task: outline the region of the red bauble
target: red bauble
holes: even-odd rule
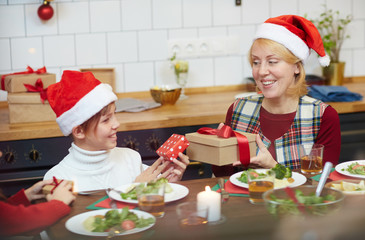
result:
[[[53,17],[54,11],[50,4],[46,1],[45,2],[45,3],[41,5],[38,9],[38,16],[43,20],[48,20]]]

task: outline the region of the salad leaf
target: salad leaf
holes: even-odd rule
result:
[[[365,165],[359,164],[358,162],[354,162],[356,163],[353,163],[347,166],[347,168],[341,170],[346,171],[347,171],[352,174],[365,175]]]
[[[163,184],[165,184],[165,193],[170,193],[174,190],[173,189],[169,183],[168,185],[168,180],[165,178],[159,178],[161,179],[147,183],[147,185],[146,185],[143,183],[140,184],[135,187],[130,191],[125,192],[127,193],[122,193],[120,194],[122,199],[128,199],[137,200],[137,193],[136,189],[139,188],[144,188],[143,191],[144,192],[149,193],[153,193],[157,188]]]

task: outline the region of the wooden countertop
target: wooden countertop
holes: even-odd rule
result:
[[[212,87],[197,89],[187,89],[186,93],[190,98],[178,102],[174,105],[166,105],[153,109],[137,113],[117,113],[117,117],[120,123],[119,131],[126,131],[150,129],[174,127],[212,124],[224,122],[227,109],[234,100],[234,96],[240,93],[247,91],[246,86],[223,86],[221,87]],[[41,122],[35,123],[13,124],[9,124],[9,113],[6,102],[5,104],[0,105],[0,141],[5,141],[44,138],[63,136],[56,122]],[[361,101],[348,103],[342,102],[328,103],[337,110],[339,114],[358,112],[365,112],[365,98]],[[357,92],[365,96],[365,82],[358,81],[344,84],[350,91]],[[147,101],[153,101],[148,92],[141,93],[118,94],[118,98],[133,97]]]

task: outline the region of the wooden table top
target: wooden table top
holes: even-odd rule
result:
[[[127,131],[151,129],[175,127],[214,124],[224,122],[227,110],[234,100],[236,95],[247,91],[245,87],[239,86],[237,87],[221,87],[211,91],[207,90],[202,92],[187,91],[189,98],[184,100],[179,101],[174,105],[165,105],[158,108],[136,113],[126,113],[128,112],[117,113],[117,118],[120,123],[119,131]],[[9,112],[7,106],[0,108],[0,141],[5,141],[31,139],[57,137],[63,136],[58,126],[55,121],[49,122],[26,123],[12,124],[9,123]],[[339,114],[358,112],[365,112],[365,98],[361,101],[348,103],[342,102],[328,103],[337,110]],[[344,84],[350,91],[357,92],[365,96],[365,83],[356,83]],[[153,101],[149,94],[141,94],[137,98],[147,101]],[[127,97],[129,96],[121,94],[118,96]]]
[[[186,197],[177,201],[165,204],[165,217],[157,219],[155,226],[143,232],[123,236],[115,237],[115,239],[207,239],[211,240],[220,239],[274,239],[274,234],[282,227],[280,221],[269,214],[264,205],[254,205],[250,203],[248,197],[235,196],[231,196],[227,203],[222,204],[221,212],[225,219],[223,223],[216,225],[208,225],[202,228],[198,228],[191,230],[182,230],[178,223],[176,212],[177,205],[184,202],[195,201],[198,193],[204,190],[205,186],[214,187],[217,183],[217,178],[206,178],[204,179],[192,180],[177,182],[189,188],[189,193]],[[104,192],[86,196],[79,195],[72,206],[70,214],[48,229],[48,234],[51,239],[95,239],[106,239],[102,238],[83,236],[69,232],[65,227],[66,221],[73,216],[88,211],[84,208],[106,195]],[[365,196],[361,195],[360,197],[354,199],[345,197],[345,205],[352,205],[353,202],[364,202]],[[312,179],[308,178],[307,184],[317,184]],[[285,239],[291,239],[290,237]]]

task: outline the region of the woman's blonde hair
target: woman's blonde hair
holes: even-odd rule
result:
[[[260,39],[256,39],[254,43],[267,47],[275,54],[279,57],[286,62],[290,64],[294,64],[298,65],[299,73],[295,75],[295,85],[292,87],[288,89],[288,93],[296,96],[300,97],[307,94],[308,93],[307,86],[305,79],[305,72],[304,67],[302,61],[283,45],[275,41],[268,39],[258,38]],[[252,68],[253,62],[252,53],[252,49],[253,43],[249,51],[248,58],[250,59],[248,59]]]

